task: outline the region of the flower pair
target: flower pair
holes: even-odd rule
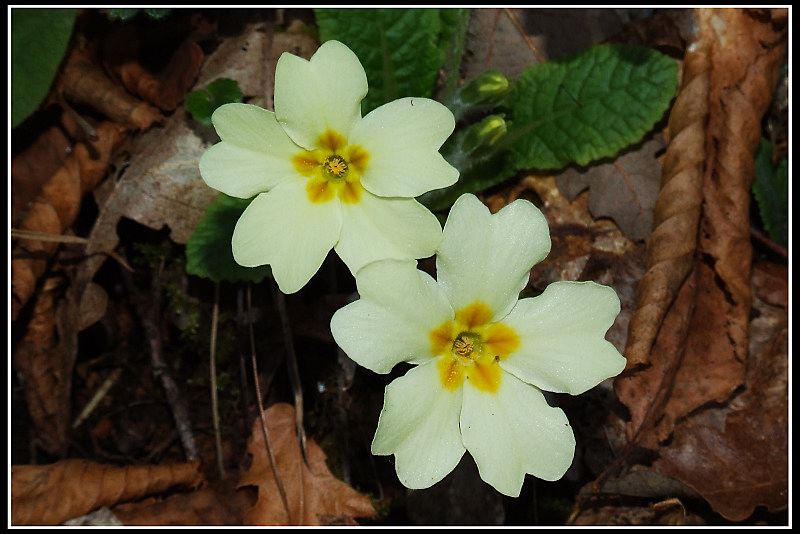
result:
[[[332,247],[354,273],[361,298],[338,311],[330,322],[334,339],[354,361],[378,373],[387,373],[399,362],[417,364],[405,375],[389,384],[372,448],[374,454],[395,455],[399,479],[410,488],[426,488],[445,477],[468,450],[475,459],[483,479],[506,495],[518,495],[526,472],[551,481],[560,478],[572,462],[575,440],[564,412],[548,405],[541,390],[578,394],[621,371],[626,360],[603,337],[619,311],[619,300],[612,289],[589,282],[552,283],[538,298],[517,300],[519,293],[528,283],[529,270],[550,252],[549,229],[542,213],[528,201],[515,201],[493,216],[473,195],[463,195],[453,206],[443,232],[437,219],[412,197],[455,183],[459,174],[437,152],[454,128],[453,114],[438,102],[422,98],[403,98],[380,107],[362,118],[359,105],[367,91],[366,75],[354,53],[341,43],[329,41],[308,61],[286,53],[279,59],[276,72],[275,113],[247,104],[230,104],[217,109],[212,118],[221,140],[200,159],[201,175],[210,186],[235,197],[255,197],[238,222],[231,242],[235,260],[246,267],[269,264],[281,291],[297,292],[318,269]],[[436,252],[437,280],[416,269],[416,260]]]

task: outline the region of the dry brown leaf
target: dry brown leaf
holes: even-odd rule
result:
[[[243,525],[243,512],[254,504],[253,492],[241,491],[237,492],[231,487],[205,487],[191,493],[178,493],[163,499],[150,498],[140,502],[122,504],[114,507],[113,512],[122,523],[129,526],[188,525],[204,526]]]
[[[630,360],[627,374],[616,381],[618,394],[631,413],[630,438],[651,449],[670,436],[674,423],[707,403],[724,403],[743,382],[748,345],[747,334],[751,302],[750,271],[749,191],[753,173],[753,156],[760,137],[760,118],[767,109],[785,46],[784,29],[747,10],[698,10],[699,41],[687,56],[685,84],[670,118],[670,131],[674,134],[664,162],[664,184],[656,208],[656,227],[648,244],[648,270],[639,287],[639,306],[632,319],[626,354]],[[673,299],[687,273],[693,273],[695,288],[690,301]],[[702,197],[702,219],[697,227],[696,218],[699,213],[698,186]],[[650,362],[650,368],[630,369],[635,365]]]
[[[72,151],[72,144],[62,128],[53,126],[46,130],[25,150],[13,158],[11,166],[11,191],[12,225],[16,227],[27,212],[29,205],[38,195],[43,185],[64,162]]]
[[[121,86],[110,79],[103,70],[92,59],[89,51],[75,47],[69,55],[58,83],[62,94],[71,102],[92,107],[113,121],[139,129],[146,129],[162,119],[160,112],[148,104],[140,101],[128,94]]]
[[[617,158],[612,162],[594,166],[582,171],[570,168],[557,177],[558,186],[571,201],[581,192],[589,188],[589,210],[595,218],[608,217],[614,220],[625,235],[634,240],[643,240],[649,235],[652,225],[652,214],[659,189],[661,167],[656,155],[665,146],[659,135],[646,142],[640,147]]]
[[[119,75],[124,86],[131,92],[164,111],[173,111],[183,99],[188,90],[192,87],[203,63],[204,55],[202,48],[193,40],[187,38],[173,54],[164,69],[157,75],[152,74],[137,62],[129,62],[120,66]]]
[[[705,127],[708,114],[707,101],[708,95],[709,39],[700,37],[693,45],[693,49],[685,55],[681,87],[671,111],[668,126],[670,137],[662,168],[661,187],[653,215],[653,229],[647,243],[647,272],[640,283],[637,308],[632,317],[625,354],[630,368],[649,363],[651,349],[664,316],[693,265],[697,231],[702,199],[702,184],[706,153],[705,144]]]
[[[630,506],[612,505],[586,508],[579,514],[571,518],[568,524],[580,526],[611,525],[617,526],[628,525],[634,526],[657,525],[679,526],[690,525],[702,525],[706,523],[697,515],[688,513],[679,499],[672,498],[646,506]]]
[[[164,491],[175,486],[196,487],[204,480],[196,464],[180,464],[118,467],[100,464],[84,460],[70,459],[49,465],[37,466],[31,465],[11,466],[11,523],[17,525],[53,525],[74,517],[83,515],[94,509]]]
[[[373,517],[375,511],[368,497],[359,493],[332,475],[325,462],[326,455],[313,439],[307,441],[307,466],[304,462],[296,432],[294,408],[288,404],[275,404],[266,411],[270,442],[289,506],[289,517],[282,503],[274,472],[266,451],[260,418],[254,422],[247,449],[252,458],[250,467],[239,480],[238,488],[253,486],[258,488],[258,501],[245,515],[245,525],[311,525],[354,524],[355,517]]]
[[[472,11],[466,46],[467,51],[462,68],[465,79],[470,80],[489,69],[496,69],[514,79],[528,66],[580,52],[620,31],[630,17],[640,15],[643,10],[609,9],[502,9],[476,9]]]
[[[78,213],[82,196],[95,187],[105,174],[113,151],[123,138],[124,128],[112,123],[102,123],[96,128],[97,138],[90,147],[83,143],[77,144],[73,152],[43,186],[39,195],[30,208],[27,215],[19,225],[22,230],[59,235],[72,225]],[[45,272],[48,259],[58,246],[56,242],[44,242],[33,240],[21,240],[14,248],[11,267],[12,277],[12,320],[16,320],[19,311],[34,293],[37,279]]]
[[[46,279],[32,309],[32,315],[24,337],[19,341],[13,356],[13,365],[23,384],[26,404],[32,430],[37,445],[52,455],[60,455],[67,451],[70,417],[70,401],[72,366],[63,349],[59,344],[56,332],[56,299],[61,289],[63,280],[59,277],[52,277]]]
[[[731,521],[741,521],[750,516],[756,506],[763,505],[773,512],[785,509],[788,501],[788,318],[786,310],[757,300],[755,306],[760,316],[752,321],[751,349],[745,391],[724,408],[712,407],[697,414],[676,426],[672,443],[660,450],[660,458],[653,466],[667,475],[681,480],[701,494],[722,515]]]

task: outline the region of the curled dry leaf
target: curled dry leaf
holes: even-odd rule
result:
[[[252,458],[251,466],[242,476],[237,487],[241,489],[250,486],[258,487],[258,498],[254,506],[245,513],[245,525],[310,525],[355,524],[354,517],[373,517],[375,511],[369,499],[332,475],[325,462],[325,453],[312,439],[307,442],[307,465],[304,461],[296,433],[294,408],[287,404],[275,404],[268,409],[266,415],[271,446],[289,506],[289,516],[283,505],[272,464],[266,451],[260,418],[254,422],[247,449]]]
[[[87,50],[75,47],[68,57],[59,81],[60,90],[69,101],[92,107],[113,121],[139,129],[146,129],[162,119],[160,112],[148,104],[138,100],[125,91],[123,87],[111,80],[102,69],[92,60],[91,55]]]
[[[83,143],[77,144],[73,152],[42,187],[39,195],[31,205],[27,215],[19,225],[22,230],[59,235],[72,225],[79,211],[82,196],[96,186],[106,173],[112,152],[123,138],[124,130],[119,125],[105,122],[96,127],[97,139],[90,145]],[[38,278],[44,273],[49,256],[56,250],[58,243],[32,240],[18,242],[13,251],[11,271],[12,275],[12,320],[16,320],[19,311],[33,294]]]
[[[155,75],[146,70],[137,62],[129,62],[120,66],[119,75],[123,84],[128,90],[161,109],[167,111],[175,110],[195,81],[203,63],[204,55],[201,47],[194,40],[186,39],[173,54],[165,67],[159,74]]]
[[[11,523],[17,525],[53,525],[74,517],[82,516],[94,509],[145,496],[149,494],[162,492],[175,486],[194,488],[202,482],[203,478],[196,464],[179,464],[119,467],[100,464],[83,460],[71,459],[44,466],[26,465],[11,467]]]
[[[632,319],[626,351],[629,361],[628,372],[616,381],[619,399],[631,410],[630,439],[651,449],[670,436],[675,422],[708,403],[724,403],[743,382],[748,345],[747,334],[751,304],[750,275],[751,252],[749,221],[749,194],[753,171],[753,157],[759,141],[761,117],[768,107],[785,50],[785,27],[769,18],[770,13],[735,9],[721,10],[697,9],[698,37],[686,57],[684,84],[670,118],[671,141],[664,161],[663,184],[655,212],[656,225],[648,245],[648,270],[639,287],[639,305]],[[648,362],[650,366],[641,370],[634,367]]]
[[[35,199],[44,184],[64,162],[72,151],[72,143],[62,128],[56,126],[52,126],[39,136],[29,147],[13,158],[11,166],[11,196],[12,224],[15,228],[27,212],[29,204]]]
[[[18,343],[13,356],[13,365],[24,386],[24,395],[32,429],[31,435],[35,436],[36,444],[51,455],[60,455],[67,451],[70,416],[70,402],[72,363],[59,343],[56,328],[56,299],[61,289],[62,281],[61,277],[51,277],[46,279],[33,307],[31,318],[24,336]]]

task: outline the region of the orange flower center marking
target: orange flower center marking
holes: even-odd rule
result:
[[[306,187],[308,198],[313,203],[326,203],[338,197],[343,203],[357,204],[361,199],[363,192],[360,179],[368,164],[369,154],[358,145],[348,145],[344,136],[333,130],[328,129],[317,140],[317,149],[310,151],[304,150],[293,157],[292,162],[298,173],[307,178]]]
[[[520,338],[512,328],[502,323],[489,323],[493,315],[490,308],[484,303],[477,301],[455,312],[455,320],[446,321],[430,332],[429,336],[432,354],[439,356],[438,367],[442,385],[447,389],[453,391],[461,387],[466,379],[473,385],[482,392],[495,393],[499,388],[503,377],[498,363],[520,348]]]

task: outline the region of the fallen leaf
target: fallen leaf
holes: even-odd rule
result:
[[[72,225],[79,211],[82,196],[93,189],[105,175],[112,153],[123,138],[123,129],[118,125],[105,122],[96,127],[97,139],[90,145],[78,143],[72,153],[42,187],[39,195],[31,205],[27,215],[20,224],[20,229],[39,233],[59,235]],[[33,294],[39,277],[44,273],[49,256],[57,249],[58,243],[33,240],[24,240],[17,243],[13,249],[11,270],[12,284],[12,320],[16,320],[19,311]]]
[[[757,301],[754,305],[760,316],[753,320],[750,353],[745,390],[725,407],[711,407],[690,417],[675,428],[674,437],[669,445],[660,449],[660,457],[653,466],[669,476],[681,480],[701,494],[717,512],[733,522],[749,518],[756,506],[762,505],[772,512],[784,510],[788,503],[788,318],[785,309]]]
[[[678,499],[672,498],[646,506],[635,506],[613,505],[584,508],[578,515],[571,518],[568,524],[580,526],[609,525],[619,526],[626,525],[637,526],[662,525],[669,526],[704,525],[705,521],[700,517],[694,514],[688,513],[682,503]]]
[[[657,136],[643,144],[637,149],[618,157],[612,162],[596,165],[584,170],[569,169],[557,177],[558,186],[570,200],[574,200],[579,193],[589,188],[589,209],[594,218],[608,217],[614,220],[625,235],[634,240],[643,240],[649,235],[652,225],[652,213],[659,190],[661,167],[656,156],[659,151],[663,149],[665,143]]]
[[[204,526],[243,525],[243,512],[254,504],[253,496],[245,491],[237,492],[227,484],[224,487],[205,487],[189,493],[177,493],[164,499],[151,498],[135,503],[126,503],[114,507],[113,512],[122,524],[132,526],[164,526],[168,525],[181,526]]]
[[[108,507],[103,507],[79,517],[68,520],[62,523],[64,526],[125,526],[114,514]]]
[[[13,365],[24,387],[25,401],[30,420],[31,430],[37,445],[50,454],[57,456],[65,453],[68,446],[68,436],[70,420],[72,363],[58,339],[56,328],[56,300],[62,289],[63,281],[62,277],[50,277],[45,280],[32,308],[31,317],[24,336],[18,343],[13,354]]]
[[[27,212],[30,204],[38,195],[43,185],[64,162],[72,151],[72,143],[61,127],[53,126],[43,132],[29,147],[13,158],[11,166],[11,196],[12,224],[16,227]]]
[[[67,59],[58,83],[61,91],[68,101],[92,107],[113,121],[143,130],[162,119],[160,112],[148,104],[140,101],[128,94],[121,86],[110,79],[99,65],[92,60],[90,51],[75,46]]]
[[[582,51],[620,31],[629,18],[642,10],[574,9],[501,9],[474,9],[471,16],[462,71],[466,80],[470,80],[487,70],[494,69],[502,72],[511,78],[516,77],[528,66],[571,55]]]
[[[53,525],[75,517],[81,516],[97,508],[139,498],[152,493],[159,493],[176,486],[195,488],[202,482],[203,478],[196,464],[177,464],[119,467],[94,463],[86,460],[70,459],[47,465],[20,465],[11,467],[11,523],[15,525]]]
[[[121,65],[118,72],[121,80],[126,89],[152,104],[165,111],[173,111],[182,100],[195,81],[203,63],[204,55],[202,48],[194,41],[190,39],[186,39],[171,56],[169,61],[162,71],[155,75],[144,68],[136,61],[129,62]]]
[[[105,314],[108,303],[108,295],[104,289],[99,285],[94,283],[89,283],[81,295],[79,307],[79,313],[78,330],[84,330],[102,318]]]
[[[744,381],[748,344],[748,330],[751,302],[750,275],[751,252],[749,218],[753,157],[760,139],[760,120],[769,104],[785,48],[785,28],[765,17],[770,13],[734,9],[728,10],[698,9],[699,40],[688,49],[683,88],[670,118],[670,131],[673,136],[665,158],[662,191],[656,206],[655,228],[648,243],[648,270],[639,287],[639,302],[631,322],[627,347],[628,371],[616,381],[619,398],[631,410],[630,438],[642,446],[656,448],[671,435],[673,426],[683,417],[710,403],[725,403]],[[679,297],[691,273],[693,289],[683,298]]]
[[[237,489],[253,486],[258,487],[258,498],[255,505],[245,515],[245,525],[306,525],[355,524],[354,517],[373,517],[375,511],[369,499],[332,475],[325,462],[326,455],[315,441],[309,439],[306,444],[307,464],[304,462],[296,432],[294,408],[287,404],[275,404],[268,409],[266,414],[270,442],[289,507],[288,514],[282,503],[274,471],[266,450],[260,418],[254,422],[247,449],[252,458],[251,466],[240,478]]]

